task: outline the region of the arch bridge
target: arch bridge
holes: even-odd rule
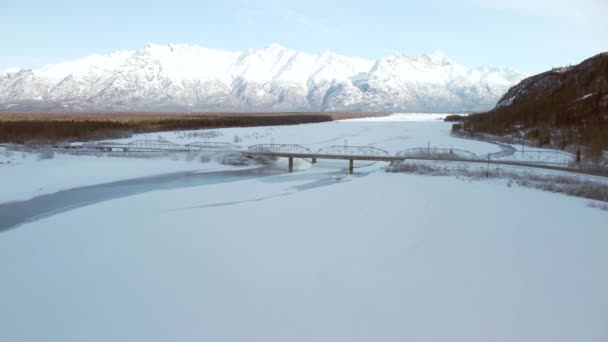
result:
[[[246,148],[229,142],[195,142],[183,145],[164,140],[136,140],[128,143],[102,142],[70,143],[22,145],[0,145],[9,148],[19,150],[58,150],[80,152],[167,152],[171,153],[210,152],[214,153],[231,152],[240,153],[248,157],[276,157],[289,158],[289,171],[293,172],[293,158],[312,160],[313,165],[319,159],[349,160],[349,173],[353,172],[354,160],[369,161],[398,162],[409,159],[414,160],[428,160],[483,163],[533,167],[606,176],[604,170],[583,170],[579,167],[573,167],[574,156],[568,153],[551,151],[528,151],[515,153],[513,148],[481,156],[465,150],[452,148],[414,148],[401,151],[393,155],[387,151],[373,146],[330,146],[315,150],[300,144],[261,144],[250,146]]]

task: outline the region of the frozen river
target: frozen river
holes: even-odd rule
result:
[[[384,163],[359,165],[354,176],[347,175],[345,162],[298,163],[294,174],[287,173],[285,161],[278,161],[273,169],[239,170],[214,163],[165,159],[140,160],[121,158],[57,156],[48,160],[16,155],[1,159],[0,221],[5,230],[0,233],[0,340],[13,341],[385,341],[578,341],[605,342],[608,337],[608,249],[608,212],[588,207],[588,200],[506,184],[500,180],[475,180],[383,172]],[[284,127],[266,127],[217,130],[219,140],[241,140],[244,146],[264,142],[288,143],[299,142],[313,147],[331,144],[373,145],[391,152],[422,146],[457,146],[480,154],[499,151],[495,145],[450,137],[448,124],[422,117],[395,116],[381,120],[362,120]],[[164,133],[166,139],[184,143],[201,139],[191,133]]]
[[[333,184],[345,178],[346,169],[340,169],[338,163],[334,163],[333,167],[328,168],[324,171],[308,174],[304,173],[288,177],[283,177],[287,172],[284,167],[279,167],[270,165],[248,168],[240,170],[197,172],[184,172],[159,175],[74,188],[35,197],[27,200],[7,202],[0,205],[0,232],[10,229],[29,222],[39,220],[71,210],[105,201],[132,196],[148,192],[193,187],[202,187],[206,185],[217,184],[247,180],[256,180],[266,183],[278,183],[299,180],[306,182],[294,188],[300,190],[305,190]],[[367,175],[367,172],[358,172],[354,177]],[[368,165],[383,164],[383,163],[367,163]],[[203,195],[204,195],[204,188],[200,188]]]
[[[19,225],[70,210],[104,201],[131,196],[147,192],[230,182],[247,179],[252,179],[284,173],[278,169],[267,167],[228,171],[213,171],[200,173],[194,172],[173,173],[163,175],[132,179],[65,190],[50,194],[42,195],[28,200],[8,202],[0,205],[0,232],[13,228]]]

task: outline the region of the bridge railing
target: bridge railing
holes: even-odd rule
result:
[[[207,152],[225,152],[240,151],[242,147],[233,143],[225,142],[195,142],[189,144],[183,145],[188,151]]]
[[[128,150],[128,144],[111,142],[87,142],[81,145],[70,145],[74,148],[86,150],[105,151],[124,151]]]
[[[387,151],[376,147],[370,146],[346,146],[332,146],[319,149],[315,154],[322,155],[336,155],[355,156],[378,157],[388,157],[392,155]]]
[[[138,140],[131,142],[126,145],[129,151],[166,151],[175,152],[188,150],[184,146],[169,141],[163,140]]]
[[[302,154],[311,154],[314,152],[306,147],[301,145],[293,144],[259,144],[251,146],[246,149],[251,152],[255,152],[273,154],[283,154],[287,153]]]
[[[509,155],[498,158],[493,158],[491,159],[499,160],[512,161],[541,164],[554,165],[567,166],[575,161],[575,156],[572,154],[560,151],[516,151]]]
[[[395,156],[399,157],[410,158],[433,158],[449,160],[459,159],[463,159],[478,160],[481,158],[474,153],[466,150],[451,148],[412,148],[398,152]]]

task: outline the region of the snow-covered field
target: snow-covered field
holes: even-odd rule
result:
[[[477,181],[382,172],[383,162],[359,168],[354,176],[345,175],[343,162],[323,161],[312,166],[301,163],[301,172],[212,185],[150,192],[79,208],[0,233],[0,341],[497,341],[608,341],[608,212],[588,207],[583,199],[514,186],[509,188],[500,180]],[[448,123],[421,120],[411,116],[395,116],[387,120],[357,120],[310,125],[219,130],[218,141],[232,141],[237,134],[243,146],[258,143],[298,143],[317,148],[333,144],[372,145],[394,152],[408,148],[434,145],[468,149],[479,154],[499,151],[496,145],[450,137]],[[91,177],[69,179],[51,171],[47,190],[79,186],[103,181],[115,161],[132,171],[123,177],[199,168],[205,171],[218,166],[166,159],[146,160],[86,157],[84,168],[81,157],[64,156],[38,162],[27,159],[18,165],[0,164],[0,178],[15,198],[26,198],[34,189],[22,175],[31,174],[44,180],[46,167],[68,173],[78,169]],[[179,133],[162,133],[163,138],[181,143],[198,140]],[[156,165],[178,164],[171,170]],[[108,178],[119,179],[118,171]]]

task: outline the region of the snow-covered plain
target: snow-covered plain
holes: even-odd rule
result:
[[[608,213],[586,206],[586,200],[519,187],[508,187],[499,181],[463,181],[456,178],[384,173],[378,163],[358,169],[358,175],[346,176],[342,162],[321,162],[306,171],[221,184],[151,192],[104,202],[59,214],[0,233],[0,338],[9,341],[490,341],[606,341],[608,337],[608,249]],[[299,142],[314,147],[335,143],[370,144],[392,151],[423,145],[451,145],[482,154],[499,150],[495,145],[449,137],[449,124],[433,121],[409,121],[363,120],[300,126],[220,130],[228,142],[237,134],[245,145],[257,142]],[[167,133],[165,138],[182,142],[193,139],[177,133]],[[13,183],[25,184],[17,174],[11,174]],[[161,164],[173,161],[161,159],[146,162]],[[67,161],[66,172],[70,170],[77,161]],[[23,163],[35,168],[37,162]]]

